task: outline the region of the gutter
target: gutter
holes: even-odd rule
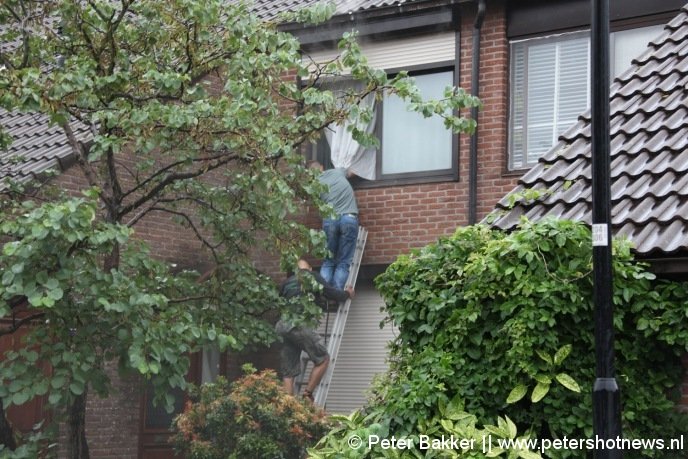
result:
[[[477,185],[478,173],[478,126],[471,137],[469,160],[469,195],[468,224],[471,225],[475,224],[477,220],[477,197],[478,189]],[[478,9],[476,15],[473,31],[472,75],[471,76],[471,96],[479,97],[480,55],[480,34],[486,10],[486,0],[477,0]],[[471,118],[477,121],[478,117],[478,107],[471,107]]]
[[[298,38],[302,45],[322,45],[329,42],[336,43],[340,39],[343,32],[350,31],[353,27],[359,31],[361,37],[368,35],[373,36],[391,32],[408,33],[410,29],[417,28],[416,32],[422,32],[426,30],[437,30],[443,27],[448,31],[452,25],[451,14],[447,11],[447,7],[471,2],[474,0],[395,0],[395,3],[382,6],[372,6],[365,9],[355,9],[344,12],[336,12],[334,16],[325,23],[316,26],[296,23],[285,23],[278,26],[280,30],[293,34]],[[405,21],[414,23],[411,27]]]

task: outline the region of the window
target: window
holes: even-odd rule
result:
[[[578,115],[584,111],[588,105],[588,83],[589,41],[587,34],[572,34],[512,43],[512,82],[510,156],[510,169],[524,168],[531,165],[554,145],[558,136],[567,128],[574,123]]]
[[[442,118],[437,117],[423,118],[420,114],[407,110],[407,103],[395,95],[384,98],[378,128],[380,133],[381,146],[378,156],[378,178],[397,177],[413,173],[439,174],[452,172],[452,133],[445,128]],[[440,71],[442,72],[415,75],[415,82],[425,99],[435,99],[442,98],[444,89],[453,85],[453,71]]]
[[[576,122],[578,116],[589,107],[590,72],[589,67],[590,43],[589,32],[585,31],[511,42],[511,83],[509,157],[509,169],[514,170],[530,167],[557,142],[558,137]],[[611,76],[618,76],[631,64],[631,60],[643,50],[649,41],[661,32],[663,26],[652,26],[612,33],[610,42],[611,50]]]
[[[650,41],[657,37],[662,33],[664,26],[662,25],[652,26],[637,28],[615,32],[611,34],[610,46],[612,66],[611,67],[612,78],[619,76],[622,73],[631,65],[633,59],[640,55],[645,49]]]
[[[362,185],[372,185],[381,181],[402,183],[454,179],[457,173],[458,158],[454,153],[456,144],[455,135],[444,127],[443,119],[436,116],[428,118],[407,109],[407,102],[392,94],[377,103],[374,130],[381,147],[368,153],[373,156],[374,164],[369,180],[358,182]],[[454,85],[454,73],[452,68],[443,68],[411,74],[424,99],[433,99],[442,98],[445,87]],[[327,165],[331,156],[328,142],[324,135],[314,147],[311,157]]]

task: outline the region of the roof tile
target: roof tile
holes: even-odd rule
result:
[[[612,227],[616,234],[629,237],[639,255],[658,256],[680,253],[688,254],[688,8],[686,5],[642,55],[633,61],[632,67],[617,78],[611,88],[610,108],[612,199]],[[535,221],[549,215],[590,223],[591,204],[590,137],[590,114],[589,109],[560,137],[560,141],[519,181],[519,185],[499,202],[493,216],[495,226],[505,229],[515,228],[521,215]],[[508,203],[527,188],[549,190],[536,201],[519,201],[511,208]]]
[[[39,177],[50,169],[61,170],[60,161],[69,157],[71,152],[66,136],[58,126],[50,125],[48,118],[43,115],[12,112],[0,108],[0,118],[7,133],[14,139],[7,151],[0,151],[0,179],[9,178],[23,182]],[[73,122],[72,127],[78,140],[86,140],[91,136],[88,129],[84,124]],[[0,180],[0,191],[8,186],[4,180]]]

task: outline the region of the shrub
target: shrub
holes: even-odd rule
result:
[[[246,375],[232,384],[220,377],[215,383],[203,385],[192,394],[192,402],[188,403],[183,413],[175,419],[175,427],[177,431],[172,440],[177,451],[192,459],[233,459],[240,458],[283,459],[303,459],[305,448],[316,443],[330,427],[323,411],[309,403],[287,394],[273,371],[269,370],[258,373],[251,369]]]
[[[406,256],[401,256],[375,282],[385,299],[388,313],[399,329],[399,338],[393,346],[388,383],[380,388],[373,408],[383,410],[393,432],[411,434],[422,420],[438,417],[438,407],[457,396],[465,400],[466,410],[487,421],[495,422],[499,413],[507,412],[519,426],[532,426],[533,432],[540,438],[589,438],[592,434],[591,392],[595,365],[593,331],[591,232],[585,225],[566,221],[547,220],[537,223],[525,221],[510,235],[481,226],[459,228],[454,235]],[[628,438],[673,438],[688,431],[687,416],[674,411],[682,376],[681,356],[688,348],[688,284],[655,279],[642,263],[633,262],[628,241],[614,242],[614,290],[617,379],[621,388],[624,436]],[[582,393],[571,392],[571,378],[581,384]],[[577,455],[573,452],[560,451],[560,456]]]
[[[529,448],[528,443],[532,438],[532,434],[528,432],[519,435],[515,424],[507,417],[497,417],[497,425],[485,425],[479,428],[477,418],[463,409],[463,401],[458,397],[447,404],[442,403],[438,404],[438,416],[418,423],[415,433],[406,435],[398,435],[390,429],[391,419],[379,410],[365,416],[360,410],[348,416],[332,416],[333,420],[339,422],[315,447],[308,450],[308,459],[368,459],[389,458],[400,459],[445,458],[460,459],[495,457],[504,457],[508,459],[542,459],[536,448]],[[447,443],[431,447],[433,441],[444,439],[455,440],[455,444]],[[379,440],[394,440],[393,446],[383,445]],[[500,446],[500,441],[510,442]]]

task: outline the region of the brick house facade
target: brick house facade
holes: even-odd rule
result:
[[[532,2],[509,0],[488,0],[480,34],[479,96],[483,104],[478,116],[477,217],[479,221],[493,210],[498,201],[513,189],[524,172],[524,168],[509,170],[511,43],[541,35],[556,34],[585,29],[585,22],[554,22],[549,30],[543,23],[555,7],[569,8],[572,4],[582,5],[581,1]],[[456,169],[451,179],[425,181],[417,176],[408,182],[383,182],[358,186],[356,190],[361,224],[369,230],[367,246],[363,257],[359,291],[368,308],[373,310],[381,301],[372,288],[372,278],[399,255],[434,241],[440,236],[451,234],[456,227],[468,224],[470,137],[462,134],[457,140],[451,154],[456,156]],[[385,41],[433,35],[437,32],[430,27],[413,23],[426,14],[438,14],[447,20],[442,31],[450,30],[455,38],[454,79],[462,88],[470,89],[473,58],[473,35],[478,1],[445,2],[433,0],[409,2],[364,2],[352,11],[339,10],[331,22],[337,24],[351,20],[372,28],[368,35],[361,34],[365,42]],[[164,444],[164,429],[146,431],[144,390],[138,382],[126,380],[116,384],[112,396],[106,400],[90,397],[86,424],[92,458],[167,458],[171,454]],[[168,260],[184,264],[196,257],[199,247],[192,235],[180,235],[178,226],[170,224],[167,215],[150,214],[136,226],[137,235],[149,241],[155,253]],[[392,338],[388,330],[373,340],[377,350],[349,348],[350,357],[342,356],[342,367],[351,373],[345,358],[360,359],[363,352],[377,356],[370,370],[360,371],[357,383],[364,388],[369,385],[371,374],[384,369],[385,342]],[[651,11],[628,9],[628,17],[617,17],[618,27],[629,27],[646,16],[651,17],[650,23],[657,24],[676,14],[682,3],[674,1],[660,1],[648,7]],[[228,358],[222,365],[229,375],[236,375],[239,363],[247,359],[255,361],[259,367],[276,366],[276,351],[272,350],[254,355]],[[61,187],[76,192],[86,183],[75,168],[70,168],[55,179]],[[526,3],[531,6],[535,27],[510,33],[510,21],[523,18]],[[256,3],[258,13],[269,17],[282,3],[264,0]],[[345,410],[364,398],[360,392],[345,395],[339,410]],[[265,271],[278,275],[274,260],[258,260]],[[379,321],[379,316],[361,315],[359,324]],[[683,386],[683,404],[688,406],[688,381]],[[387,24],[387,33],[375,33],[375,27]],[[317,218],[311,214],[308,220],[317,227]],[[414,28],[409,34],[403,30],[406,26]],[[312,45],[317,51],[319,43],[313,40]],[[538,19],[537,13],[543,13],[545,19]],[[345,379],[343,385],[356,385]],[[331,390],[336,392],[336,383]]]

